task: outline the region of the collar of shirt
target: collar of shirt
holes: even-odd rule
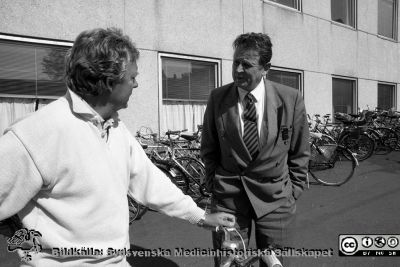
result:
[[[74,113],[79,115],[83,119],[92,122],[102,133],[107,130],[113,125],[117,124],[119,120],[117,112],[113,113],[110,119],[106,121],[82,98],[71,90],[69,88],[65,96],[71,104],[71,108]]]
[[[250,93],[255,97],[257,103],[258,102],[263,101],[265,95],[264,84],[264,79],[261,79],[261,81],[259,83]],[[245,97],[249,92],[239,87],[238,88],[239,98],[241,103],[243,104],[244,103],[244,99]]]

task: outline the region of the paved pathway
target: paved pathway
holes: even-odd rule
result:
[[[303,257],[295,258],[296,266],[318,267],[343,266],[355,267],[384,266],[400,266],[400,257],[338,257],[338,234],[400,234],[400,152],[394,152],[388,155],[382,156],[376,155],[364,162],[361,162],[355,177],[346,184],[339,187],[330,187],[311,184],[309,189],[305,191],[298,203],[297,233],[296,240],[299,247],[309,249],[332,249],[334,257],[309,258]],[[192,250],[196,248],[207,249],[211,247],[211,238],[209,232],[183,221],[175,219],[153,212],[149,212],[139,221],[135,222],[131,229],[132,248],[139,248],[154,249],[154,252],[170,250],[172,254],[179,248]],[[185,257],[172,255],[166,256],[128,258],[130,262],[138,267],[186,267],[197,267],[212,266],[212,259],[206,256],[200,257],[193,256]],[[18,262],[15,253],[7,253],[4,240],[0,236],[0,266],[15,266]],[[250,244],[254,246],[254,241]]]

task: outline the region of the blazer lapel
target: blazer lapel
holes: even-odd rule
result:
[[[238,107],[238,92],[236,87],[233,85],[228,89],[228,93],[225,97],[223,105],[222,103],[221,115],[225,131],[224,135],[230,142],[232,147],[238,156],[243,160],[243,164],[247,165],[251,161],[251,157],[242,139],[240,131],[241,131],[239,114]]]
[[[269,81],[265,79],[265,91],[266,89],[265,98],[265,102],[264,114],[261,132],[261,139],[262,141],[260,145],[262,146],[260,154],[265,154],[265,153],[269,155],[273,150],[274,146],[275,146],[278,135],[278,131],[280,127],[281,117],[282,117],[281,102],[277,95],[276,90]]]

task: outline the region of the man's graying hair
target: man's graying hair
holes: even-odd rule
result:
[[[252,33],[247,33],[239,35],[235,40],[233,43],[233,46],[235,50],[238,48],[253,49],[259,52],[260,56],[260,65],[264,66],[271,61],[272,55],[272,44],[270,38],[267,34],[250,32]]]
[[[139,56],[139,52],[128,36],[124,35],[120,29],[113,28],[103,29],[99,28],[91,30],[84,31],[78,35],[72,47],[66,56],[66,82],[68,87],[73,91],[82,97],[87,96],[95,96],[102,95],[107,89],[107,80],[112,84],[121,82],[126,71],[126,62],[135,62]]]

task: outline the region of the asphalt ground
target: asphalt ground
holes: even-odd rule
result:
[[[358,256],[344,257],[338,255],[339,247],[339,235],[348,234],[400,235],[400,152],[393,152],[387,155],[375,155],[365,161],[360,163],[353,178],[347,184],[337,187],[322,186],[312,182],[297,203],[296,242],[296,248],[306,250],[317,249],[331,251],[332,256],[322,257],[299,256],[290,258],[294,266],[320,267],[337,266],[359,267],[400,266],[400,251],[397,256],[374,256],[362,257]],[[128,261],[134,266],[141,267],[185,267],[196,267],[213,266],[213,258],[207,255],[196,256],[197,248],[207,250],[212,247],[211,242],[211,233],[181,220],[173,218],[154,212],[147,212],[143,218],[132,225],[130,236],[133,249],[150,249],[154,255],[150,257],[129,257]],[[17,266],[19,261],[15,253],[7,252],[5,239],[0,236],[0,266]],[[175,253],[184,248],[188,256],[180,256]],[[254,248],[254,238],[252,238],[249,246]],[[400,250],[400,245],[396,248]]]

